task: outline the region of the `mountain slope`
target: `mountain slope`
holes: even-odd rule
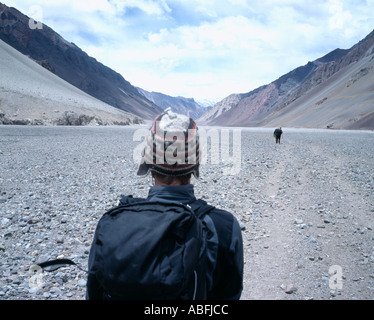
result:
[[[4,42],[0,39],[0,124],[79,125],[124,125],[142,123],[142,119],[134,115],[113,107],[87,94],[55,75]]]
[[[348,50],[336,49],[323,57],[296,69],[290,72],[271,83],[245,94],[233,94],[218,103],[207,113],[198,120],[204,123],[213,125],[252,126],[280,126],[357,129],[374,129],[373,107],[374,95],[374,31],[363,40]]]
[[[31,29],[29,26],[29,18],[14,8],[10,8],[0,3],[0,38],[7,43],[22,53],[29,56],[63,79],[85,92],[100,100],[117,108],[134,114],[147,119],[150,119],[161,112],[162,110],[143,96],[127,81],[119,74],[90,57],[73,43],[68,42],[50,28],[43,24],[43,29]]]
[[[143,89],[138,88],[139,92],[143,95],[149,100],[153,102],[164,110],[170,107],[172,111],[177,113],[186,115],[196,119],[203,115],[207,109],[198,104],[193,98],[175,97],[169,96],[162,93],[154,92],[149,92]]]

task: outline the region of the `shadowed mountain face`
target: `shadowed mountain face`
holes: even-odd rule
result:
[[[74,44],[67,41],[47,26],[43,24],[41,29],[29,27],[29,18],[14,8],[10,8],[0,3],[0,39],[25,55],[36,61],[47,69],[66,81],[90,95],[116,108],[129,112],[146,119],[152,119],[163,110],[147,99],[134,87],[118,73],[100,63],[95,59],[89,56]]]
[[[201,117],[199,121],[206,124],[215,125],[244,126],[266,126],[270,127],[279,126],[352,129],[374,129],[374,31],[363,40],[348,50],[336,49],[323,57],[298,68],[290,72],[271,83],[244,94],[232,94],[218,103],[208,112]]]

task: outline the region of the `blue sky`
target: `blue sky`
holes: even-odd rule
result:
[[[374,30],[374,0],[251,0],[90,0],[62,0],[58,1],[44,0],[2,0],[6,5],[15,7],[27,15],[41,21],[52,28],[67,40],[74,43],[99,61],[120,73],[129,82],[146,90],[160,92],[173,96],[220,100],[232,93],[248,92],[262,85],[267,84],[293,69],[316,59],[337,48],[348,49]]]

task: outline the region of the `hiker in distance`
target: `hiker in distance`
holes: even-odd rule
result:
[[[147,199],[124,196],[120,201],[120,205],[108,211],[99,221],[94,237],[89,258],[86,299],[132,299],[136,300],[171,299],[201,300],[210,299],[240,299],[243,286],[243,243],[239,223],[232,213],[212,206],[200,199],[196,199],[191,177],[199,178],[200,156],[199,133],[196,123],[192,118],[174,113],[169,108],[155,119],[146,138],[141,162],[137,172],[139,176],[153,175],[154,185],[150,188]]]
[[[276,144],[278,143],[280,144],[281,135],[283,134],[283,131],[281,127],[276,129],[275,130],[273,134],[273,135],[275,138]]]

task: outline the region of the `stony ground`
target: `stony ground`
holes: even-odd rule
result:
[[[242,226],[245,258],[245,278],[242,299],[374,299],[374,157],[374,133],[360,132],[285,129],[280,146],[275,144],[271,129],[242,129],[241,134],[241,172],[233,176],[223,175],[226,163],[202,165],[200,181],[194,181],[196,195],[204,198],[215,205],[233,212]],[[85,273],[75,267],[66,267],[50,273],[32,273],[32,266],[37,262],[59,257],[71,258],[86,269],[89,250],[97,221],[106,210],[116,204],[121,194],[131,194],[145,197],[152,180],[136,177],[133,151],[140,143],[133,140],[134,127],[24,127],[0,126],[0,299],[85,299]]]

